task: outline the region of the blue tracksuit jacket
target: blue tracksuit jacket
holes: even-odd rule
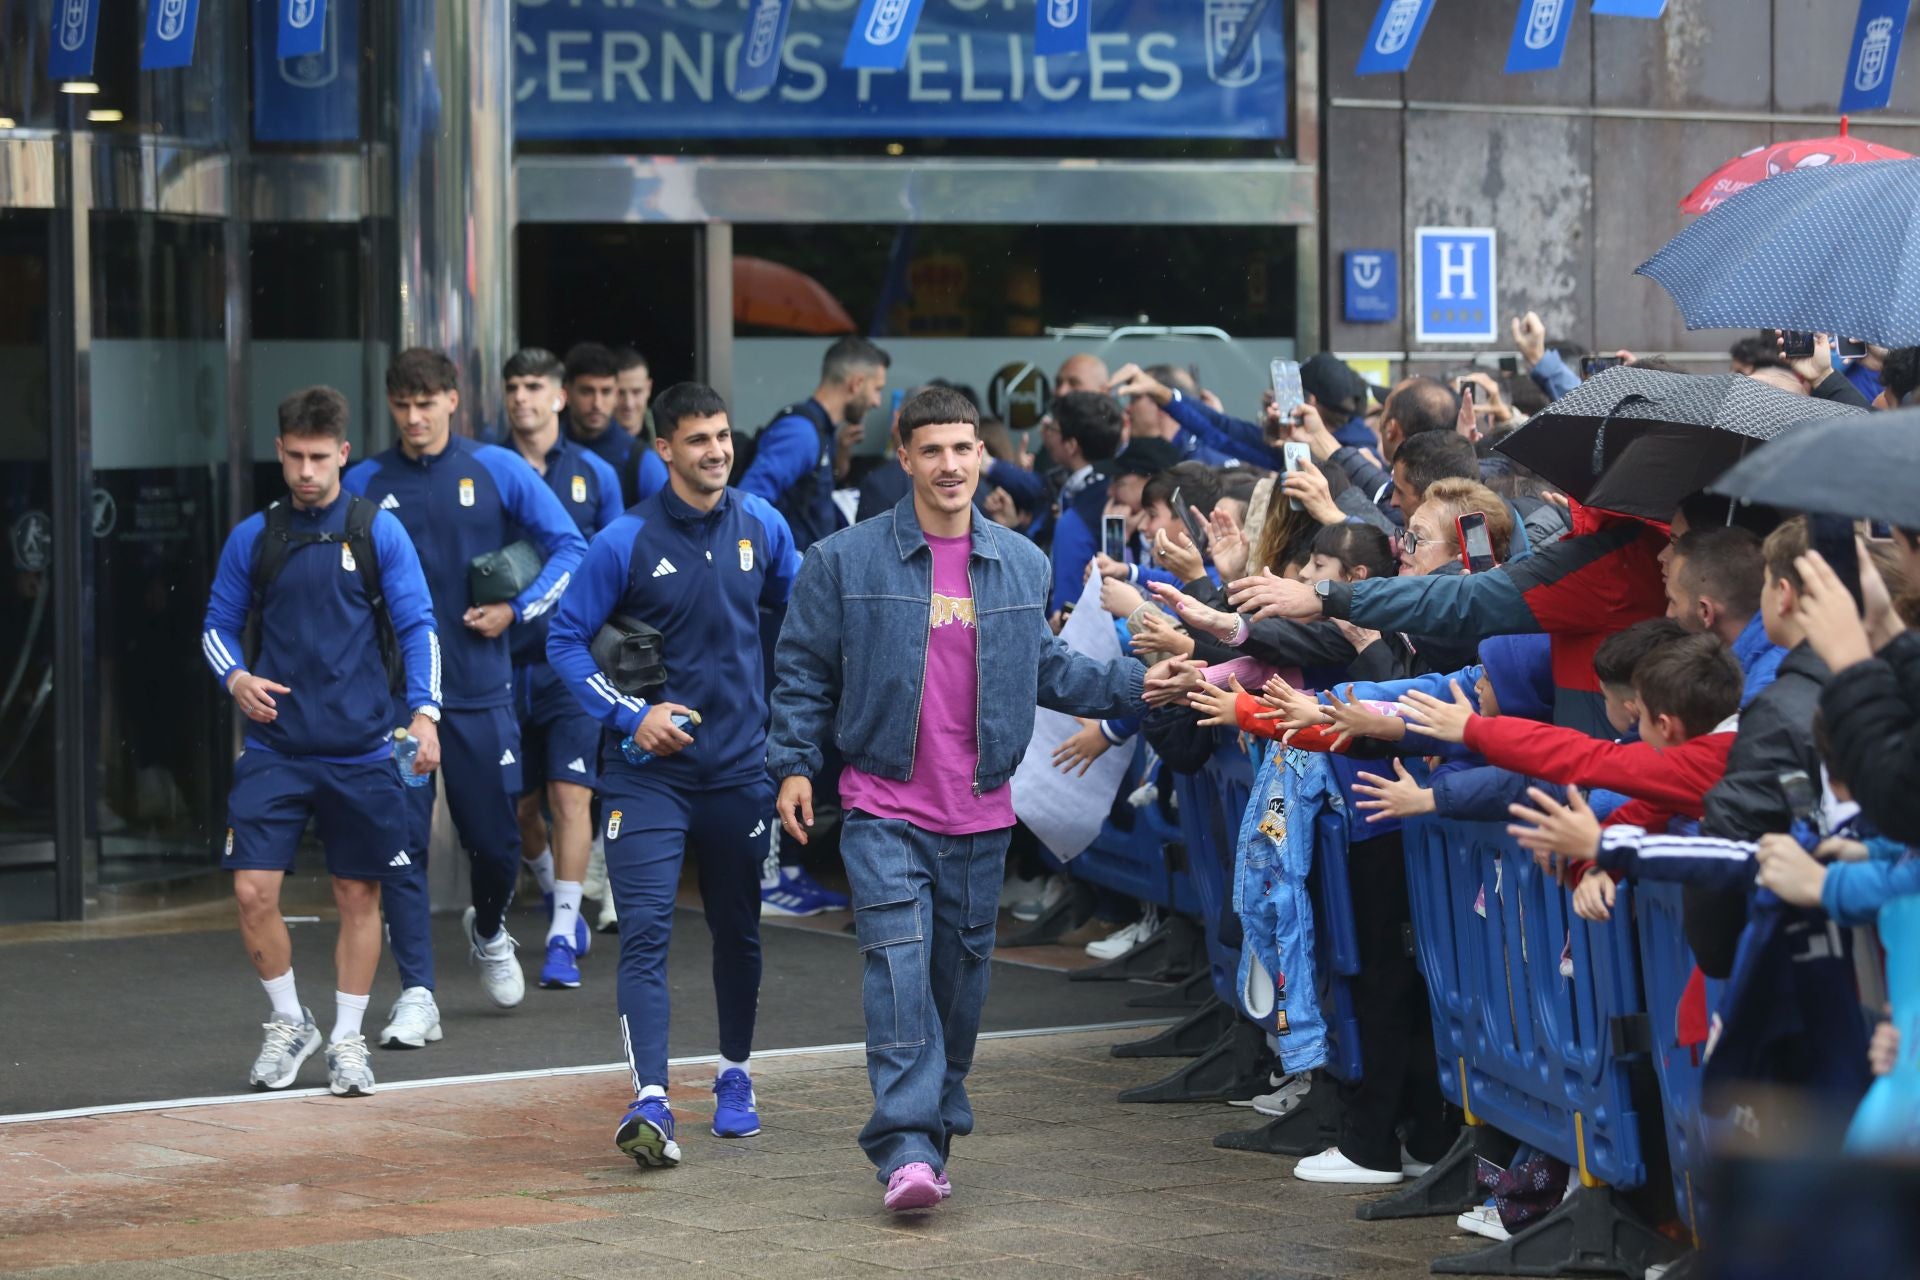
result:
[[[823,447],[820,432],[813,421],[798,412],[777,417],[757,434],[753,462],[739,482],[739,488],[775,507],[788,523],[795,546],[801,551],[845,525],[833,500],[836,439],[829,433]],[[825,408],[810,400],[823,420],[832,420]],[[810,476],[812,483],[799,495],[792,491]]]
[[[547,648],[552,667],[591,715],[623,737],[630,737],[645,714],[648,703],[616,691],[591,658],[590,643],[609,618],[625,615],[654,626],[662,633],[667,682],[654,698],[700,711],[703,723],[689,731],[695,742],[684,751],[640,766],[650,775],[711,790],[765,778],[768,709],[760,630],[761,609],[783,609],[801,562],[782,516],[761,498],[729,488],[712,512],[701,513],[668,489],[631,508],[597,536],[553,620]],[[632,771],[613,738],[603,743],[603,775]]]
[[[1099,535],[1110,482],[1096,478],[1063,506],[1056,523],[1051,550],[1053,589],[1048,613],[1056,613],[1067,604],[1078,602],[1084,587],[1086,567],[1100,550]]]
[[[623,509],[620,481],[614,467],[593,451],[562,433],[544,459],[543,480],[568,514],[580,535],[588,540],[619,517]],[[507,633],[515,666],[544,662],[550,614],[514,624]],[[515,528],[512,540],[533,537],[529,530]]]
[[[382,590],[406,667],[406,705],[396,706],[381,656],[375,622],[348,546],[344,542],[295,545],[262,603],[258,652],[250,666],[245,662],[242,639],[251,609],[255,547],[265,525],[263,512],[248,517],[229,535],[219,559],[204,620],[202,652],[222,686],[238,667],[288,687],[292,692],[276,696],[278,719],[266,725],[246,722],[246,747],[343,763],[372,761],[391,751],[388,736],[414,706],[440,704],[440,659],[431,600],[415,549],[397,520],[381,511],[371,524]],[[345,533],[348,503],[344,494],[327,507],[292,512],[291,531]]]
[[[489,640],[464,625],[462,618],[470,606],[469,567],[475,557],[502,548],[525,534],[542,547],[547,560],[537,580],[513,602],[515,621],[525,621],[549,612],[565,590],[586,546],[563,506],[525,461],[509,450],[453,435],[439,454],[410,458],[397,446],[351,468],[342,479],[346,489],[376,501],[399,520],[413,540],[431,593],[444,662],[445,706],[456,711],[508,705],[512,699],[511,658],[508,635]]]

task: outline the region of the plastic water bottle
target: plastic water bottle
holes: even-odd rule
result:
[[[639,766],[646,764],[656,758],[654,753],[643,750],[630,734],[621,740],[621,754],[630,765]],[[671,722],[674,727],[684,730],[690,725],[697,727],[701,724],[701,716],[696,710],[683,713],[677,713],[671,716]]]
[[[428,785],[431,775],[414,773],[414,767],[420,745],[418,740],[412,737],[405,728],[399,728],[393,732],[393,756],[397,773],[405,786],[416,788]]]

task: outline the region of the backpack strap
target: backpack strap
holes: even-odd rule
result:
[[[350,494],[344,535],[354,557],[369,607],[373,614],[376,637],[392,691],[402,693],[405,687],[405,668],[395,627],[384,595],[378,552],[373,537],[373,525],[379,514],[379,506],[371,500]]]

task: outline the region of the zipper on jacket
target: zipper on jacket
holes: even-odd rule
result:
[[[924,708],[925,685],[930,664],[932,603],[934,566],[932,548],[928,543],[927,578],[927,631],[923,647],[923,664],[917,693],[913,732],[910,739],[909,768],[905,781],[911,781],[917,762],[917,748],[918,732]]]
[[[972,570],[972,554],[969,546],[967,562],[967,575],[971,605],[975,618],[976,714],[976,739],[975,762],[972,781],[972,793],[976,798],[981,794],[980,773],[980,756],[983,733],[982,715],[983,709],[981,690],[982,683],[981,656],[982,639],[980,623],[983,615],[979,608]]]

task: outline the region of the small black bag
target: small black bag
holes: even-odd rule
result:
[[[619,693],[631,696],[645,695],[664,686],[668,677],[662,655],[663,637],[657,629],[632,617],[622,615],[613,617],[597,633],[590,645],[590,653],[597,666]]]
[[[529,540],[520,540],[498,550],[477,555],[469,565],[469,590],[472,604],[477,607],[515,600],[538,579],[544,566],[544,559],[538,547]]]

